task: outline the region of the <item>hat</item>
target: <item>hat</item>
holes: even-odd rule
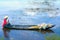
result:
[[[3,17],[6,18],[8,18],[8,16]]]

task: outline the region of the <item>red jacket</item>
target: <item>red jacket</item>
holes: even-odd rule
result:
[[[7,20],[5,18],[3,21],[3,26],[2,24],[3,28],[7,23]]]

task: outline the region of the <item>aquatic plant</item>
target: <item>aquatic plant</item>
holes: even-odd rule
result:
[[[60,40],[60,36],[54,35],[50,36],[46,36],[45,39],[46,40]]]

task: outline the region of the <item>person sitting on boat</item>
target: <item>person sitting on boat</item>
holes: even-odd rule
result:
[[[8,21],[8,16],[5,16],[3,22],[3,26],[2,24],[3,28],[6,27],[10,26],[9,19]]]

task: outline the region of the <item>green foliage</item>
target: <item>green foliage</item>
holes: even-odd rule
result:
[[[46,40],[60,40],[60,36],[54,35],[50,36],[46,36],[45,39]]]

